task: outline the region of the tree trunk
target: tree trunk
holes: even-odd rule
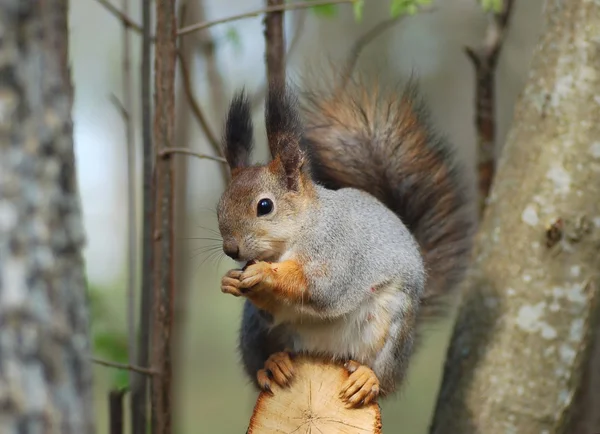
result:
[[[92,398],[92,379],[84,266],[81,251],[84,244],[84,232],[75,171],[71,114],[73,93],[68,62],[68,0],[5,0],[0,3],[0,59],[1,65],[0,118],[0,429],[2,433],[90,434],[94,432]]]
[[[528,82],[515,111],[515,122],[502,155],[474,253],[475,262],[467,284],[449,350],[431,433],[574,433],[568,427],[576,410],[576,398],[586,386],[582,381],[590,356],[597,316],[600,278],[600,105],[600,3],[583,0],[559,1],[546,1],[545,13],[547,26],[533,58]]]
[[[358,432],[368,434],[381,434],[381,421],[379,404],[373,403],[359,409],[346,409],[343,401],[337,395],[343,383],[349,376],[344,367],[299,356],[294,362],[296,375],[289,389],[282,389],[273,383],[273,395],[263,391],[258,397],[247,434],[302,433],[324,433],[353,434]]]
[[[595,333],[595,341],[593,345],[592,354],[589,358],[582,377],[582,387],[576,397],[575,410],[568,432],[574,434],[600,434],[600,328],[597,323]]]

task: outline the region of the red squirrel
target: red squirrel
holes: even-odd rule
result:
[[[291,85],[269,87],[265,113],[267,137],[272,159],[268,164],[252,165],[250,159],[254,141],[250,105],[244,91],[238,92],[230,103],[223,140],[225,156],[233,177],[218,203],[217,214],[224,252],[234,260],[248,263],[245,268],[231,270],[222,278],[222,292],[245,298],[239,345],[245,370],[259,388],[270,391],[273,381],[285,388],[294,377],[294,354],[301,353],[329,358],[344,364],[350,375],[338,394],[350,408],[365,405],[396,390],[405,376],[415,345],[417,327],[440,299],[459,283],[467,267],[475,224],[474,191],[447,140],[433,130],[414,81],[402,89],[382,89],[354,79],[342,88],[316,88],[295,92]]]

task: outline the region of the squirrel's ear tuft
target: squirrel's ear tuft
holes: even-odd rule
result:
[[[306,157],[300,146],[303,133],[302,123],[298,110],[298,101],[296,96],[283,85],[276,85],[271,83],[269,87],[265,109],[266,129],[268,142],[272,157],[281,161],[286,175],[287,184],[289,189],[297,190],[299,185],[301,171],[305,164]]]
[[[250,165],[250,158],[253,146],[253,125],[251,117],[251,107],[247,95],[243,89],[235,94],[230,104],[225,126],[225,132],[223,141],[223,145],[225,157],[231,169],[246,167]]]

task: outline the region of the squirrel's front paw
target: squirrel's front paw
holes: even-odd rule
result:
[[[263,289],[271,284],[271,274],[272,272],[270,263],[265,262],[257,262],[246,267],[239,277],[240,282],[239,287],[244,293],[244,289],[249,290]]]
[[[354,407],[358,407],[369,404],[375,400],[379,394],[379,381],[374,372],[370,368],[355,361],[348,361],[344,366],[350,374],[349,378],[343,383],[339,396],[345,401],[348,408]]]
[[[240,289],[240,277],[242,274],[242,270],[233,269],[228,271],[222,279],[221,286],[221,292],[226,293],[233,295],[238,297],[244,294]]]
[[[295,373],[291,353],[286,351],[271,354],[270,356],[266,361],[263,369],[260,369],[257,373],[257,380],[260,387],[264,390],[272,393],[271,383],[273,381],[281,387],[285,387],[289,385]]]

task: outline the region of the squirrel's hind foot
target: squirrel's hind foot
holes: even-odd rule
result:
[[[379,394],[380,388],[378,379],[372,369],[355,361],[352,360],[345,363],[344,367],[350,374],[347,380],[343,383],[339,395],[342,400],[346,402],[346,408],[357,408],[375,401]]]
[[[257,380],[261,389],[272,393],[272,382],[274,382],[281,387],[287,387],[293,378],[295,373],[291,353],[287,351],[283,351],[271,355],[266,361],[263,369],[260,369],[257,373]]]

